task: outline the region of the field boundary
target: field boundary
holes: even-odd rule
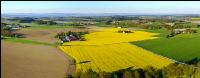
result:
[[[189,65],[183,62],[178,61],[171,58],[166,57],[159,54],[153,52],[145,49],[141,47],[135,45],[136,47],[141,48],[151,53],[163,58],[168,59],[176,63],[189,66]],[[193,67],[199,69],[200,69],[199,67]],[[129,43],[127,44],[134,45],[130,43]]]

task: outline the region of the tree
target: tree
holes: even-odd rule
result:
[[[1,29],[1,36],[11,37],[15,37],[17,35],[14,33],[9,29]]]
[[[98,78],[98,74],[97,73],[92,71],[92,69],[89,69],[89,70],[81,74],[80,78]]]
[[[197,28],[197,24],[192,23],[188,22],[177,22],[174,24],[174,28]]]
[[[159,78],[160,74],[159,76],[160,73],[158,73],[158,70],[151,66],[146,66],[148,67],[144,68],[145,72],[145,78]]]
[[[100,71],[99,73],[99,77],[102,78],[111,78],[111,73],[103,71]]]
[[[53,25],[58,24],[56,22],[48,20],[36,20],[35,23],[40,24],[42,24]]]
[[[112,24],[115,28],[116,27],[120,26],[119,23],[119,21],[115,20],[114,20]]]
[[[133,75],[134,77],[135,78],[142,78],[140,76],[140,72],[136,70],[135,70]]]
[[[132,78],[131,71],[125,71],[123,74],[123,78]]]
[[[107,25],[111,25],[112,20],[106,20],[105,23]]]
[[[32,19],[34,18],[26,17],[25,17],[18,20],[20,21],[18,22],[23,23],[30,23],[36,20]]]
[[[144,26],[146,29],[161,29],[162,28],[162,24],[159,22],[147,22],[149,23],[145,23]]]

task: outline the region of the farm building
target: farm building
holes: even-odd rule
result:
[[[118,30],[118,33],[134,33],[130,30]]]
[[[186,29],[174,29],[174,31],[172,31],[176,34],[180,34],[189,33],[196,33],[198,31],[194,28],[190,28]]]
[[[64,32],[58,33],[55,37],[55,38],[59,38],[63,44],[63,42],[77,41],[86,41],[84,40],[86,39],[81,36],[88,33],[88,31],[82,32],[74,32],[68,31],[70,32]]]
[[[142,19],[139,19],[138,23],[141,24],[147,23],[149,20],[144,18],[140,18]]]
[[[175,24],[173,23],[165,23],[166,25],[173,26]]]
[[[81,36],[74,32],[69,32],[69,34],[60,38],[61,41],[63,42],[67,42],[79,40],[82,40],[82,38],[80,37]]]
[[[119,28],[123,28],[120,26],[116,27]]]
[[[71,34],[68,36],[62,37],[60,38],[62,42],[68,42],[78,40],[78,38]]]
[[[19,30],[21,28],[17,27],[13,27],[9,29],[13,30]]]
[[[69,42],[70,40],[68,36],[64,37],[62,37],[60,38],[62,42]]]

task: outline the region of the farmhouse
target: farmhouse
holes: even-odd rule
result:
[[[60,37],[60,40],[63,42],[61,43],[66,42],[67,42],[79,40],[83,40],[78,33],[74,32],[69,32],[69,34],[65,36]]]
[[[70,40],[68,36],[64,37],[62,37],[60,38],[62,43],[65,42],[69,42]]]
[[[173,26],[175,24],[173,23],[165,23],[166,25]]]
[[[134,33],[130,30],[118,30],[118,33]]]
[[[11,24],[1,23],[2,27],[9,28],[7,29],[13,30],[17,30],[21,28],[26,28],[31,26],[23,26],[19,24],[14,24],[16,23]]]
[[[119,28],[123,28],[120,26],[116,27]]]
[[[77,40],[78,38],[77,39],[74,35],[70,34],[69,36],[62,37],[60,38],[62,42],[68,42]]]
[[[148,19],[142,18],[140,19],[139,19],[138,23],[141,24],[147,23],[148,21]]]
[[[10,28],[10,30],[19,30],[21,28],[17,27],[14,27]]]
[[[191,33],[196,33],[198,31],[194,28],[190,28],[186,29],[174,29],[173,33],[174,31],[174,34],[178,34]]]

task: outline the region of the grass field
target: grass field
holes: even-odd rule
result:
[[[77,41],[66,43],[62,46],[58,47],[62,50],[69,55],[73,57],[76,61],[76,68],[77,70],[86,71],[87,69],[91,69],[97,72],[102,71],[110,72],[131,67],[136,68],[142,68],[148,66],[152,66],[156,68],[163,68],[161,67],[166,66],[169,64],[174,62],[170,60],[161,56],[159,56],[148,51],[144,49],[128,43],[128,42],[132,41],[136,41],[149,39],[153,39],[157,38],[152,36],[157,34],[151,33],[149,33],[141,31],[134,31],[134,33],[126,34],[121,33],[117,33],[117,29],[112,29],[108,28],[106,29],[100,29],[99,32],[95,32],[90,34],[85,35],[86,41]]]
[[[156,53],[167,57],[172,58],[179,61],[188,61],[196,57],[199,58],[200,58],[200,29],[198,29],[198,33],[192,34],[184,34],[178,35],[174,37],[170,38],[166,38],[166,35],[169,33],[165,30],[147,30],[148,32],[161,33],[158,36],[159,38],[152,40],[148,40],[136,42],[131,42],[135,45],[139,46]]]
[[[35,44],[44,45],[51,46],[55,46],[59,43],[52,44],[54,43],[40,42],[42,41],[36,41],[28,39],[24,39],[16,38],[8,38],[10,39],[6,39],[2,41],[14,42],[18,43],[31,44]]]
[[[199,22],[200,18],[191,18],[191,20],[196,21],[198,20]]]
[[[67,28],[71,28],[71,26],[67,26],[57,25],[44,25],[33,23],[19,23],[22,25],[27,25],[32,27],[28,28],[24,28],[27,29],[39,29],[37,30],[44,29],[56,29]]]

